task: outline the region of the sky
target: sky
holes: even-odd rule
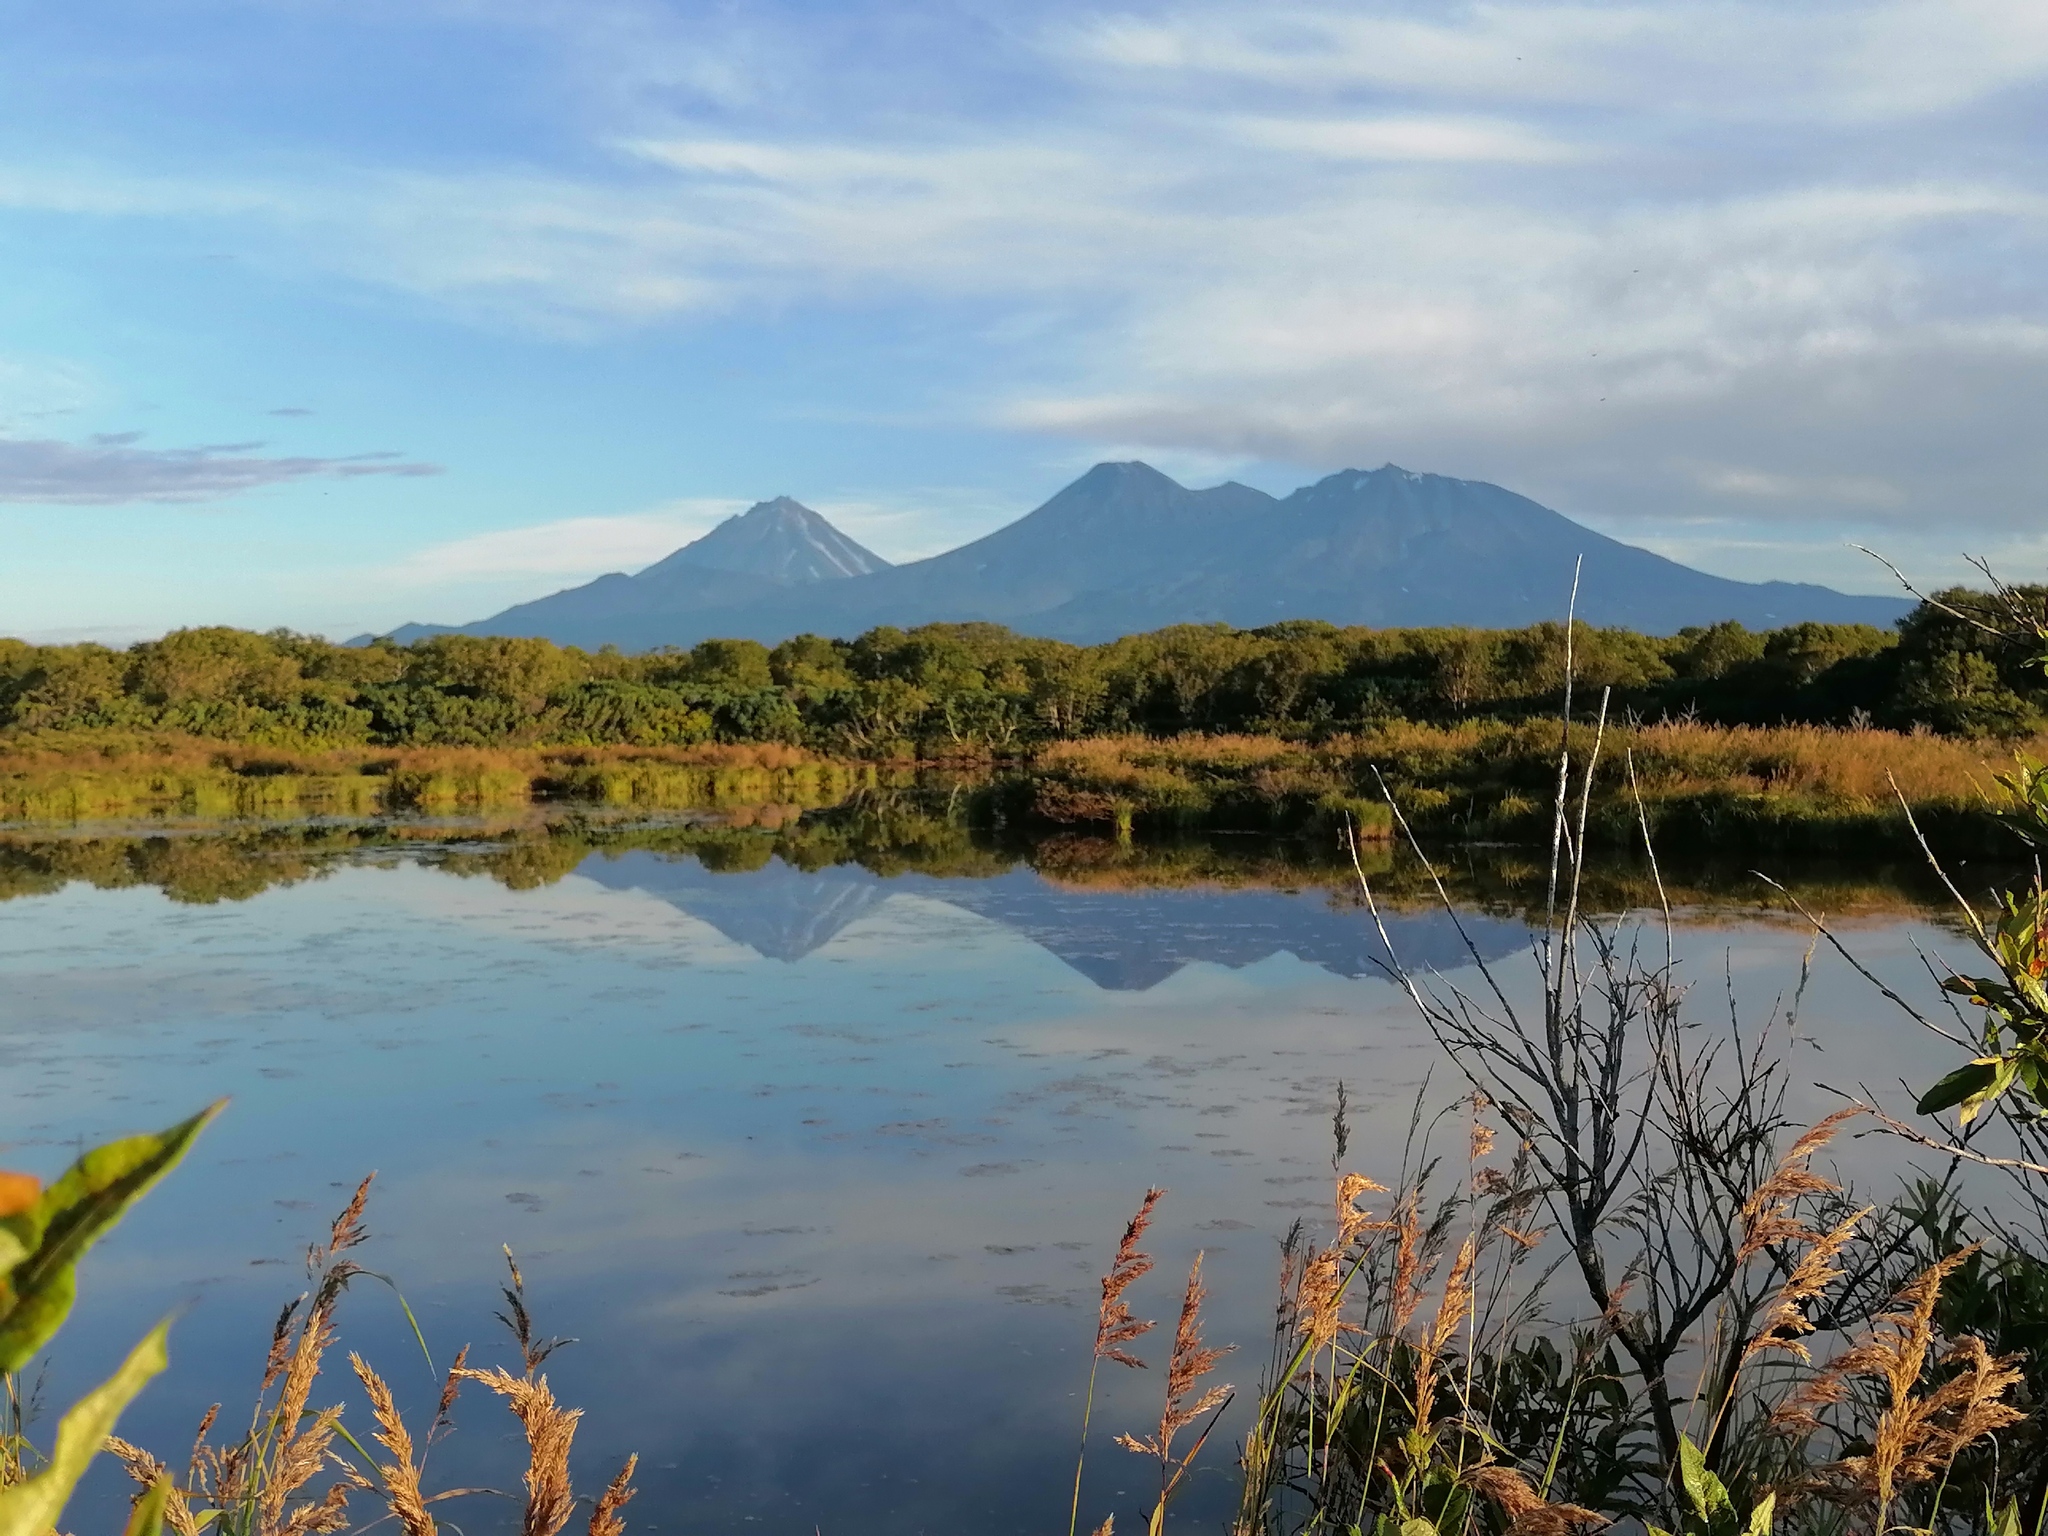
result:
[[[1141,458],[1194,486],[1235,478],[1279,494],[1336,469],[1386,464],[1503,484],[1604,531],[1725,575],[1894,591],[1866,543],[1925,583],[1956,579],[1974,554],[2025,580],[2047,565],[2048,8],[2036,0],[1186,3],[550,0],[0,0],[0,633],[118,641],[205,622],[347,634],[413,620],[463,622],[604,572],[643,566],[757,499],[792,494],[891,560],[932,555],[1019,517],[1098,460]]]

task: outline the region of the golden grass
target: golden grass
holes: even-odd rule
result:
[[[1077,1527],[1082,1477],[1099,1365],[1106,1359],[1133,1369],[1144,1369],[1144,1362],[1123,1348],[1155,1327],[1153,1321],[1135,1319],[1124,1296],[1130,1287],[1153,1269],[1153,1259],[1138,1248],[1164,1190],[1150,1186],[1126,1227],[1109,1267],[1100,1280],[1101,1299],[1083,1412],[1080,1449],[1077,1458],[1070,1513],[1070,1536]]]
[[[769,826],[901,776],[897,768],[827,758],[779,743],[660,748],[449,748],[293,750],[238,746],[163,733],[22,733],[0,739],[0,821],[71,824],[112,818],[257,819],[477,812],[547,801],[644,810],[706,808],[756,814]],[[1536,836],[1547,823],[1559,737],[1554,723],[1477,721],[1447,727],[1397,721],[1368,733],[1308,743],[1267,736],[1106,737],[1049,743],[993,778],[997,812],[1056,827],[1105,828],[1119,837],[1171,828],[1333,832],[1347,824],[1369,841],[1392,837],[1389,790],[1412,821],[1433,834],[1509,840]],[[1646,813],[1661,839],[1799,844],[1806,848],[1865,848],[1873,831],[1896,847],[1907,841],[1898,797],[1951,836],[1974,827],[1988,841],[1995,826],[1984,799],[2010,754],[1988,744],[1876,730],[1610,723],[1592,801],[1592,832],[1609,845],[1635,837],[1636,808],[1626,775],[1631,761]],[[1575,749],[1590,747],[1591,726],[1574,727]],[[2048,757],[2048,735],[2020,747]]]
[[[1547,827],[1561,736],[1555,723],[1476,721],[1450,727],[1398,721],[1372,732],[1313,743],[1254,736],[1110,737],[1051,744],[1029,760],[1028,814],[1051,824],[1111,826],[1126,836],[1134,827],[1354,825],[1366,838],[1391,836],[1388,792],[1419,827],[1479,837],[1528,837]],[[1996,773],[2011,762],[2010,748],[1931,735],[1808,726],[1722,727],[1682,722],[1608,723],[1592,803],[1592,827],[1608,843],[1635,837],[1635,792],[1659,834],[1708,836],[1712,841],[1794,839],[1849,846],[1873,829],[1904,837],[1901,797],[1916,813],[1968,822],[1989,835],[1995,823],[1986,807]],[[1594,733],[1583,723],[1572,730],[1574,753],[1583,763]],[[2018,746],[2035,757],[2048,756],[2048,735]]]
[[[1137,1248],[1165,1191],[1156,1187],[1148,1189],[1139,1209],[1129,1221],[1108,1271],[1100,1279],[1101,1296],[1093,1358],[1113,1360],[1128,1367],[1142,1368],[1144,1363],[1121,1348],[1152,1329],[1153,1322],[1135,1320],[1124,1297],[1126,1290],[1154,1268],[1152,1258]]]
[[[1812,726],[1728,727],[1676,722],[1632,726],[1610,722],[1602,755],[1612,764],[1631,751],[1645,792],[1708,785],[1735,792],[1808,794],[1869,803],[1891,800],[1893,782],[1909,801],[1973,797],[2012,757],[2008,747],[1936,736]],[[1041,772],[1136,789],[1179,784],[1194,776],[1225,777],[1346,774],[1362,789],[1376,765],[1394,782],[1431,783],[1480,766],[1537,766],[1553,771],[1560,739],[1555,723],[1474,722],[1447,727],[1400,721],[1377,731],[1313,744],[1255,736],[1106,737],[1052,744],[1036,753],[1031,764]],[[2018,745],[2033,757],[2048,756],[2048,734]],[[1590,743],[1590,726],[1574,728],[1574,745],[1581,750]]]
[[[1421,1185],[1404,1187],[1389,1219],[1374,1219],[1357,1201],[1381,1186],[1356,1173],[1336,1172],[1333,1239],[1298,1266],[1296,1236],[1285,1246],[1276,1335],[1286,1342],[1240,1456],[1248,1499],[1233,1530],[1239,1536],[1273,1531],[1264,1493],[1279,1475],[1318,1500],[1308,1529],[1327,1528],[1329,1516],[1414,1508],[1423,1497],[1460,1512],[1442,1536],[1499,1528],[1523,1536],[1565,1536],[1618,1518],[1553,1495],[1557,1455],[1510,1453],[1491,1421],[1482,1353],[1499,1346],[1482,1318],[1487,1247],[1495,1231],[1526,1253],[1521,1236],[1478,1219],[1456,1247],[1429,1313],[1417,1305],[1445,1245],[1449,1208],[1424,1230]],[[367,1178],[307,1260],[312,1289],[278,1317],[249,1433],[231,1445],[208,1442],[218,1409],[207,1412],[181,1482],[158,1456],[118,1438],[108,1444],[141,1489],[168,1490],[163,1519],[175,1536],[303,1536],[390,1523],[404,1536],[441,1536],[433,1505],[487,1489],[426,1490],[429,1450],[447,1429],[459,1382],[476,1382],[503,1401],[522,1429],[525,1462],[519,1536],[559,1536],[587,1502],[589,1536],[623,1536],[638,1458],[630,1456],[596,1499],[578,1499],[568,1467],[582,1412],[558,1402],[539,1367],[558,1344],[535,1333],[520,1269],[508,1249],[507,1323],[522,1370],[468,1367],[466,1348],[450,1368],[426,1437],[416,1439],[384,1377],[354,1352],[348,1362],[369,1403],[379,1461],[341,1430],[342,1406],[314,1407],[324,1357],[336,1344],[335,1304],[362,1270],[346,1255],[366,1241]],[[1774,1347],[1794,1355],[1801,1373],[1769,1423],[1796,1450],[1828,1428],[1837,1458],[1794,1465],[1791,1480],[1747,1488],[1764,1529],[1778,1500],[1817,1499],[1849,1511],[1869,1511],[1882,1532],[1902,1491],[1947,1476],[1964,1451],[2021,1422],[2019,1357],[1994,1355],[1977,1336],[1944,1337],[1935,1319],[1946,1282],[1977,1250],[1972,1246],[1938,1259],[1910,1279],[1862,1338],[1815,1367],[1797,1337],[1813,1330],[1804,1313],[1768,1306],[1734,1343],[1742,1360]],[[1845,1273],[1835,1259],[1863,1213],[1824,1232],[1799,1208],[1842,1192],[1809,1165],[1850,1117],[1840,1112],[1801,1135],[1740,1204],[1741,1265],[1770,1253],[1778,1272],[1797,1248],[1808,1250],[1776,1299],[1797,1309],[1821,1302]],[[1160,1479],[1147,1533],[1163,1536],[1168,1510],[1233,1391],[1204,1383],[1230,1349],[1203,1341],[1203,1255],[1196,1254],[1182,1292],[1157,1427],[1115,1440],[1156,1463]],[[1127,1224],[1103,1280],[1092,1359],[1141,1364],[1122,1349],[1153,1326],[1132,1317],[1129,1293],[1154,1267],[1140,1247],[1163,1191],[1152,1188]],[[1706,1455],[1685,1441],[1687,1496],[1702,1477],[1737,1530],[1746,1520],[1709,1469]],[[1496,1144],[1475,1118],[1469,1149],[1474,1167]],[[1497,1525],[1471,1514],[1473,1498],[1493,1506]],[[1177,1449],[1178,1437],[1208,1417],[1189,1449]]]
[[[523,1373],[468,1367],[466,1345],[448,1372],[425,1440],[416,1441],[384,1377],[352,1351],[349,1364],[371,1407],[374,1441],[389,1459],[358,1464],[340,1448],[362,1449],[341,1427],[343,1406],[311,1407],[325,1357],[336,1341],[335,1309],[351,1280],[368,1273],[343,1255],[368,1239],[362,1218],[373,1177],[365,1179],[328,1233],[306,1256],[311,1292],[283,1308],[274,1329],[249,1430],[237,1442],[215,1445],[209,1439],[220,1409],[209,1409],[198,1428],[184,1481],[170,1480],[164,1522],[176,1536],[307,1536],[349,1528],[351,1497],[368,1494],[385,1512],[361,1524],[365,1530],[391,1520],[403,1536],[440,1536],[431,1505],[490,1490],[464,1488],[425,1493],[426,1466],[431,1445],[451,1430],[451,1413],[461,1381],[477,1381],[504,1400],[524,1431],[526,1458],[521,1536],[559,1536],[578,1506],[567,1465],[581,1411],[558,1404],[537,1366],[560,1341],[537,1340],[525,1305],[523,1278],[506,1251],[513,1282],[505,1291]],[[632,1499],[637,1457],[630,1457],[591,1509],[589,1536],[623,1536],[622,1508]],[[107,1446],[144,1490],[168,1474],[164,1461],[138,1446],[115,1438]]]
[[[1961,1367],[1945,1380],[1923,1392],[1923,1377],[1936,1344],[1934,1313],[1946,1279],[1978,1250],[1974,1244],[1935,1261],[1905,1286],[1895,1298],[1901,1309],[1881,1316],[1867,1337],[1834,1360],[1808,1387],[1804,1396],[1815,1405],[1844,1401],[1842,1382],[1859,1375],[1882,1383],[1886,1399],[1865,1454],[1845,1457],[1825,1469],[1876,1504],[1878,1530],[1887,1529],[1887,1512],[1900,1488],[1927,1482],[1944,1472],[1969,1444],[2023,1420],[2027,1414],[2004,1399],[2023,1380],[2014,1357],[1992,1357],[1979,1337],[1965,1336],[1942,1356],[1942,1364]]]

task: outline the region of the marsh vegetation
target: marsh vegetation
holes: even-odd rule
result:
[[[2017,743],[2042,751],[2048,688],[2014,619],[2041,608],[2043,589],[1938,593],[1892,632],[1809,623],[1759,635],[1730,624],[1663,637],[1548,623],[1516,631],[1343,629],[1301,622],[1248,631],[1188,625],[1086,648],[1030,638],[985,623],[876,630],[849,642],[804,635],[775,646],[714,639],[686,651],[588,653],[533,639],[439,636],[410,645],[338,646],[299,635],[196,628],[118,651],[0,641],[0,818],[73,821],[134,814],[221,816],[390,813],[554,800],[669,806],[775,799],[816,806],[875,779],[877,765],[976,764],[1013,786],[1002,807],[1050,822],[1384,825],[1377,766],[1427,825],[1459,821],[1475,836],[1540,834],[1548,758],[1541,721],[1555,714],[1567,681],[1610,692],[1613,723],[1630,731],[1666,836],[1765,834],[1799,823],[1825,843],[1898,830],[1888,779],[1930,813],[1971,808],[1983,764]],[[1607,783],[1594,825],[1604,834],[1626,824]]]

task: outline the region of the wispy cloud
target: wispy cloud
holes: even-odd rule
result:
[[[1399,6],[1203,3],[1175,5],[1149,16],[1095,15],[1069,25],[1063,37],[1075,56],[1117,69],[1258,83],[1301,93],[1370,86],[1505,102],[1641,108],[1656,105],[1733,120],[1745,117],[1851,122],[1900,121],[1951,110],[2037,78],[2048,65],[2048,22],[2032,0],[1967,0],[1943,5],[1907,0],[1788,7],[1765,0],[1636,0],[1610,5],[1542,0],[1440,8],[1426,17]]]
[[[1514,122],[1479,117],[1376,115],[1338,118],[1264,117],[1243,119],[1238,129],[1248,142],[1325,159],[1395,162],[1452,162],[1510,164],[1554,164],[1589,158],[1593,151]]]
[[[187,503],[216,499],[272,485],[315,477],[426,476],[442,473],[440,467],[387,451],[338,457],[262,456],[260,441],[165,449],[139,447],[140,432],[95,434],[81,444],[54,439],[0,438],[0,502],[107,506],[138,503]]]
[[[391,582],[421,587],[495,581],[519,577],[573,579],[641,568],[710,531],[717,523],[747,508],[743,500],[698,499],[678,502],[644,513],[572,518],[518,528],[493,531],[428,546],[384,567],[380,575]]]

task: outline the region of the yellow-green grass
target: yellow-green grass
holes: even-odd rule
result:
[[[660,809],[785,805],[806,808],[835,803],[876,776],[873,767],[836,761],[780,744],[714,745],[672,749],[614,748],[500,749],[476,748],[280,750],[232,746],[185,736],[116,734],[85,740],[70,732],[63,738],[17,738],[0,745],[0,821],[64,824],[117,819],[238,820],[460,811],[515,807],[539,798]]]
[[[1054,744],[1038,752],[1012,787],[1010,802],[1027,817],[1055,825],[1151,828],[1233,825],[1256,827],[1353,823],[1368,838],[1392,835],[1388,796],[1416,826],[1485,839],[1525,840],[1546,835],[1556,792],[1560,729],[1555,723],[1474,722],[1449,728],[1407,723],[1314,744],[1251,736],[1112,737]],[[1868,838],[1911,839],[1905,811],[1948,836],[2002,847],[1992,814],[1993,776],[2011,765],[2011,749],[1988,744],[1878,730],[1610,723],[1600,740],[1600,761],[1587,811],[1592,836],[1611,844],[1636,835],[1639,811],[1661,840],[1733,839],[1849,851]],[[1581,768],[1595,743],[1592,725],[1572,729],[1574,760]],[[2048,756],[2046,737],[2019,745],[2030,756]]]

